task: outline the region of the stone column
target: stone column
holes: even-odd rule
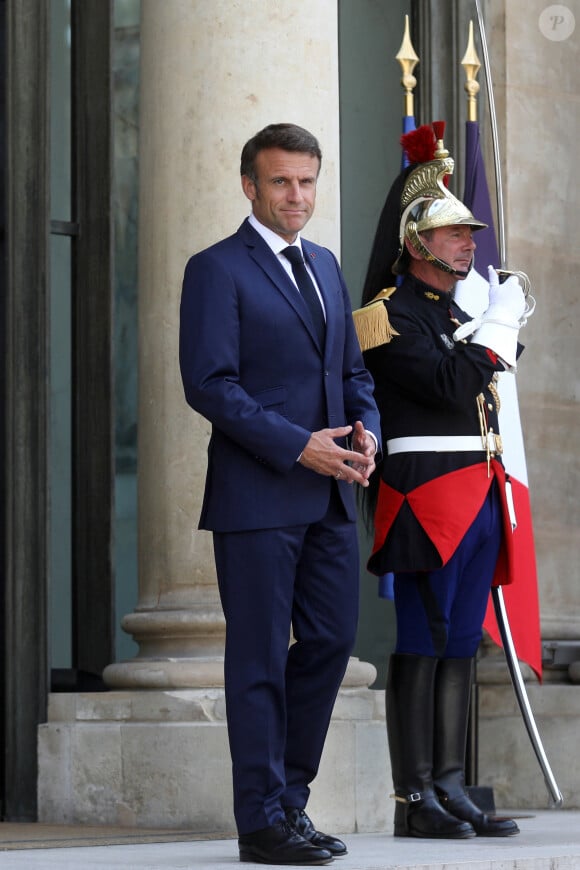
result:
[[[578,75],[572,64],[578,56],[579,21],[574,19],[571,3],[560,7],[564,14],[556,18],[548,4],[537,4],[534,11],[522,0],[505,4],[506,42],[506,176],[509,180],[508,212],[510,268],[524,268],[530,275],[538,305],[536,313],[520,337],[529,349],[519,377],[539,572],[542,639],[580,643],[580,544],[577,532],[580,521],[579,483],[580,467],[576,434],[580,424],[580,407],[578,399],[578,329],[574,314],[578,303],[578,254],[573,241],[580,218],[580,200],[576,180],[577,146],[580,129],[580,118],[574,108],[577,99]]]
[[[168,0],[144,0],[142,7],[139,274],[139,601],[135,612],[124,617],[122,626],[139,643],[139,655],[132,661],[112,664],[104,673],[110,687],[173,688],[223,685],[223,654],[224,624],[215,580],[211,534],[196,530],[204,484],[209,424],[185,405],[178,367],[178,311],[183,270],[188,256],[235,230],[250,209],[240,187],[239,160],[242,144],[268,122],[290,120],[311,129],[320,140],[324,154],[316,215],[308,229],[311,236],[339,251],[339,131],[337,27],[335,2],[298,2],[281,15],[280,6],[264,0],[253,0],[237,15],[230,0]]]
[[[503,167],[508,269],[524,269],[530,277],[538,308],[519,338],[527,348],[518,370],[518,386],[533,515],[543,641],[567,646],[567,657],[573,660],[575,644],[580,658],[580,552],[577,530],[580,519],[580,508],[577,496],[580,471],[575,434],[580,421],[577,385],[577,331],[573,316],[577,303],[577,253],[570,241],[580,218],[580,201],[573,183],[580,120],[572,108],[576,98],[577,76],[572,63],[578,52],[578,23],[567,6],[562,17],[555,17],[544,3],[532,8],[522,0],[506,3],[486,3]],[[545,673],[546,680],[567,681],[568,671],[563,650],[561,669],[554,654],[556,666]]]

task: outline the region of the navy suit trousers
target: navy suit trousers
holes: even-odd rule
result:
[[[318,523],[273,529],[214,534],[214,548],[220,594],[226,622],[225,684],[228,730],[233,767],[234,813],[240,835],[264,828],[283,818],[282,806],[305,807],[309,794],[309,784],[316,775],[336,695],[354,645],[358,613],[358,551],[356,523],[348,520],[333,480],[327,513]]]

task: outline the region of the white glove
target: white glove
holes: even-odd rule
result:
[[[489,265],[489,303],[487,309],[481,315],[462,325],[453,333],[454,341],[459,341],[473,334],[472,343],[483,345],[496,353],[502,360],[509,371],[516,372],[517,339],[520,327],[524,325],[536,306],[533,297],[526,297],[517,277],[513,274],[500,286],[498,274],[493,267]]]
[[[499,356],[510,371],[516,372],[516,361],[518,333],[521,325],[520,321],[526,309],[526,299],[522,288],[516,276],[511,276],[500,286],[497,273],[491,265],[488,269],[489,277],[489,305],[481,318],[481,324],[473,334],[472,343],[481,345],[491,350]]]
[[[481,319],[486,320],[491,318],[498,319],[502,318],[519,321],[526,309],[526,299],[520,283],[515,275],[508,277],[504,283],[500,285],[498,275],[494,267],[488,266],[489,282],[489,304]]]

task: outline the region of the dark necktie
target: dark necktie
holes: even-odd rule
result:
[[[309,275],[305,265],[301,251],[297,246],[289,246],[281,252],[291,263],[292,271],[300,293],[306,303],[310,313],[315,330],[320,346],[324,347],[325,327],[325,321],[322,306],[315,287]]]

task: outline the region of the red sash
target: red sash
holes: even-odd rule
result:
[[[497,460],[492,459],[489,466],[484,462],[454,471],[422,484],[406,494],[401,493],[381,481],[374,520],[375,528],[373,555],[380,550],[402,505],[406,501],[418,522],[439,553],[442,565],[446,564],[452,556],[482,507],[493,479],[497,478],[501,501],[504,533],[492,585],[510,584],[513,579],[513,553],[512,530],[505,494],[505,470]]]

